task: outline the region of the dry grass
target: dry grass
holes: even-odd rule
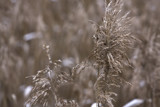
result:
[[[133,46],[134,38],[131,34],[129,30],[129,23],[130,18],[127,17],[128,13],[123,16],[121,14],[123,2],[118,0],[114,3],[110,2],[107,6],[105,10],[105,16],[104,16],[102,24],[100,26],[98,25],[96,34],[94,35],[95,43],[94,55],[96,62],[98,72],[98,76],[97,80],[95,84],[96,91],[96,95],[98,102],[98,103],[102,103],[103,107],[104,106],[114,107],[113,106],[112,100],[114,100],[112,96],[117,96],[117,95],[114,91],[115,87],[120,87],[120,84],[124,84],[124,80],[125,81],[122,77],[123,73],[128,72],[126,68],[131,66],[127,55],[127,51]]]
[[[159,20],[160,4],[159,0],[76,0],[9,0],[0,0],[0,83],[0,107],[22,107],[26,104],[36,107],[90,107],[94,102],[100,107],[121,107],[133,99],[138,98],[143,100],[145,102],[139,107],[159,107],[159,98],[160,88],[159,75],[160,37]],[[26,94],[26,90],[28,87],[32,87],[31,93]],[[134,45],[135,38],[139,41]],[[128,85],[129,81],[132,85]]]
[[[90,60],[82,62],[82,64],[78,64],[77,66],[73,68],[72,73],[66,73],[65,71],[57,70],[50,70],[50,68],[47,69],[49,70],[39,71],[36,76],[33,77],[33,81],[35,82],[35,88],[33,88],[33,97],[32,95],[28,102],[32,105],[38,102],[42,102],[44,106],[48,106],[48,99],[44,98],[48,96],[47,91],[50,89],[55,99],[55,106],[68,106],[68,104],[64,105],[64,100],[68,99],[69,101],[72,100],[76,103],[72,106],[82,105],[80,99],[81,101],[80,97],[84,97],[85,96],[80,96],[81,92],[81,90],[76,90],[81,84],[80,85],[81,80],[78,76],[83,73],[84,69],[88,68],[88,64],[97,65],[97,78],[94,84],[95,88],[95,94],[93,98],[95,97],[96,101],[100,104],[100,103],[104,106],[106,106],[113,107],[112,100],[113,100],[112,95],[118,95],[113,91],[114,87],[119,87],[120,84],[123,84],[124,81],[121,76],[123,72],[126,72],[126,67],[127,67],[131,66],[127,56],[127,50],[131,48],[131,45],[133,45],[134,37],[131,36],[128,26],[129,18],[127,18],[127,13],[123,16],[121,16],[122,5],[122,1],[118,1],[114,3],[110,2],[105,9],[105,16],[103,19],[102,25],[98,25],[96,33],[93,38],[94,38],[95,47],[94,52],[93,59],[95,59],[95,62],[90,62]],[[55,76],[51,77],[50,81],[46,78],[48,77],[43,78],[39,77],[39,72],[49,73],[53,71]],[[66,94],[62,91],[61,87],[66,88],[67,91],[68,85],[74,89],[70,88],[70,95],[66,96]],[[64,94],[56,95],[57,91]],[[48,85],[47,89],[44,87]],[[52,84],[56,82],[56,85]],[[66,103],[70,103],[68,102],[66,101]],[[53,87],[54,89],[50,88]],[[80,89],[84,90],[83,88]]]

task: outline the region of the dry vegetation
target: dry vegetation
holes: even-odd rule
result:
[[[160,0],[75,0],[0,0],[0,83],[0,107],[90,107],[96,104],[99,107],[160,107],[160,14],[159,16],[160,8]],[[137,102],[131,106],[129,102],[133,100]]]

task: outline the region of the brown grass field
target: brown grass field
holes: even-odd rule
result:
[[[160,0],[0,0],[0,107],[160,107]]]

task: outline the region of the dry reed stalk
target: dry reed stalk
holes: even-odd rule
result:
[[[101,25],[97,25],[97,30],[95,35],[94,36],[94,41],[95,47],[94,52],[94,56],[98,70],[98,77],[95,86],[97,102],[102,104],[102,105],[106,107],[106,106],[113,107],[113,102],[112,104],[113,96],[117,95],[114,91],[115,86],[116,87],[120,87],[121,86],[119,85],[124,83],[124,79],[122,77],[123,73],[127,72],[126,68],[131,66],[127,55],[127,51],[131,48],[135,39],[130,33],[129,24],[130,19],[131,18],[127,17],[128,13],[122,16],[121,14],[123,3],[121,0],[119,0],[115,2],[116,3],[111,2],[106,6],[105,11],[105,15],[103,19],[103,21]]]

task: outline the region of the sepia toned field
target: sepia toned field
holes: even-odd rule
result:
[[[0,107],[160,107],[160,13],[160,0],[0,0]]]

